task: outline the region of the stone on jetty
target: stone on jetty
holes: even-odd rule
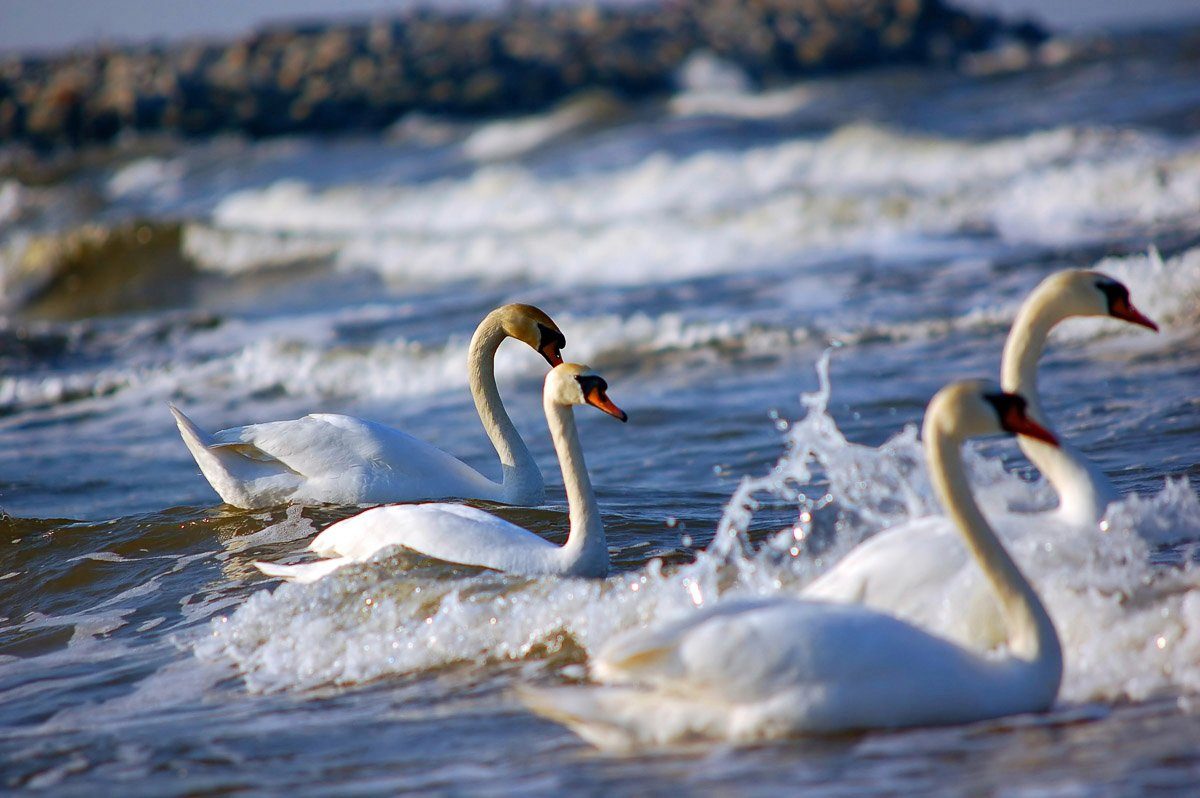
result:
[[[417,9],[391,20],[355,24],[301,25],[268,28],[232,42],[94,49],[51,57],[0,58],[0,142],[26,142],[42,148],[108,141],[125,132],[164,131],[191,137],[229,131],[256,137],[290,133],[325,133],[382,129],[413,109],[472,116],[530,111],[543,108],[582,88],[602,88],[630,98],[669,91],[673,74],[691,53],[706,51],[737,65],[758,84],[814,73],[895,63],[947,63],[1006,39],[1036,41],[1042,34],[1031,26],[1007,27],[992,18],[958,11],[939,0],[666,0],[622,6],[513,4],[497,15]]]

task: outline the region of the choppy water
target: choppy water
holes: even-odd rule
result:
[[[72,794],[302,790],[337,795],[408,789],[501,793],[695,790],[699,792],[1110,794],[1182,791],[1200,785],[1200,576],[1192,552],[1200,534],[1200,66],[1186,35],[1058,67],[972,77],[905,71],[815,81],[762,96],[689,91],[658,107],[623,108],[604,98],[528,119],[474,125],[410,118],[381,139],[190,144],[92,166],[53,185],[0,185],[0,264],[12,312],[0,335],[0,597],[0,784]],[[1067,673],[1058,709],[1046,716],[948,729],[608,757],[521,709],[510,687],[579,677],[588,653],[621,628],[685,614],[722,596],[794,592],[864,536],[936,508],[925,484],[914,430],[929,396],[950,378],[994,374],[1015,307],[1044,274],[1066,266],[1095,266],[1126,282],[1161,334],[1102,320],[1074,321],[1055,335],[1042,369],[1043,402],[1059,428],[1131,495],[1094,534],[1040,527],[1017,553],[1045,597],[1066,643]],[[630,425],[581,411],[580,424],[618,572],[605,582],[518,579],[394,555],[309,586],[274,586],[249,562],[285,557],[349,508],[239,512],[219,505],[178,438],[165,403],[174,401],[209,428],[324,410],[362,415],[405,428],[489,471],[494,461],[466,391],[462,365],[473,325],[493,306],[517,298],[544,307],[568,335],[567,357],[602,370]],[[80,221],[143,220],[150,243],[97,261],[38,300],[39,279],[13,266],[30,236]],[[502,391],[551,484],[548,506],[496,512],[560,540],[567,520],[539,400],[543,361],[511,343],[499,356]],[[1051,496],[1009,441],[975,447],[973,476],[993,514],[1047,506]],[[834,342],[828,394],[818,393],[817,360]],[[177,234],[188,261],[170,254]]]

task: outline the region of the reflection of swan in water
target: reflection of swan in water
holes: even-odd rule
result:
[[[943,518],[923,518],[889,529],[864,542],[804,590],[803,596],[836,601],[860,602],[954,636],[988,646],[1002,642],[1005,628],[991,592],[972,566],[967,551],[958,542],[953,525]],[[1157,330],[1156,325],[1131,304],[1127,288],[1120,282],[1094,271],[1068,270],[1050,275],[1031,293],[1019,311],[1005,345],[1002,362],[1002,388],[1028,397],[1030,417],[1048,429],[1037,390],[1037,364],[1051,329],[1066,318],[1089,316],[1107,316]],[[1101,470],[1065,441],[1056,446],[1023,436],[1017,442],[1058,493],[1060,506],[1050,519],[1078,526],[1098,524],[1109,504],[1121,497]],[[946,608],[953,608],[953,630],[938,622]],[[1035,528],[1023,522],[1021,534]]]
[[[312,582],[347,564],[365,561],[383,549],[397,545],[444,561],[527,575],[546,574],[598,577],[607,575],[609,560],[603,525],[585,465],[571,407],[588,403],[625,422],[627,416],[608,399],[606,381],[583,365],[563,363],[550,371],[545,381],[544,408],[562,471],[570,515],[570,534],[561,548],[535,534],[479,509],[455,504],[404,505],[375,508],[331,526],[311,542],[309,549],[331,559],[293,566],[255,563],[267,575],[303,582]]]
[[[1028,417],[1022,397],[998,392],[985,382],[961,382],[946,387],[931,400],[924,423],[924,444],[935,489],[1002,606],[1009,647],[1005,656],[988,659],[890,616],[862,606],[787,598],[729,601],[662,628],[631,633],[610,642],[593,662],[592,675],[617,686],[528,689],[521,692],[534,711],[564,723],[597,745],[620,747],[701,737],[744,741],[788,735],[967,722],[1050,708],[1056,697],[1062,674],[1062,655],[1057,633],[1039,598],[992,531],[976,505],[964,472],[960,448],[967,438],[1009,431],[1036,437],[1053,446],[1054,436]]]
[[[507,504],[532,505],[540,503],[545,492],[541,473],[503,406],[495,380],[494,356],[503,339],[513,337],[535,348],[552,367],[562,362],[563,334],[546,314],[530,305],[510,304],[492,311],[476,328],[467,361],[470,386],[481,421],[503,464],[503,480],[498,484],[449,454],[406,433],[372,422],[339,414],[312,414],[296,420],[264,423],[224,430],[211,435],[199,429],[179,410],[172,407],[180,433],[208,481],[227,504],[247,508],[265,507],[287,502],[361,504],[453,498],[483,499]]]

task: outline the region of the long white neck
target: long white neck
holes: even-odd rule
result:
[[[1028,401],[1027,412],[1042,424],[1045,420],[1041,417],[1040,397],[1037,390],[1037,370],[1049,333],[1065,316],[1056,306],[1053,296],[1047,296],[1042,290],[1036,290],[1019,309],[1004,347],[1001,368],[1002,390],[1019,393]],[[1023,446],[1026,441],[1022,439],[1018,442]]]
[[[569,570],[584,565],[593,565],[588,571],[606,573],[608,566],[608,553],[605,532],[582,452],[572,409],[557,403],[547,397],[544,401],[544,407],[555,450],[560,463],[568,504],[570,523],[569,536],[561,551],[565,569]]]
[[[476,330],[471,342],[468,359],[468,375],[471,391],[480,420],[499,457],[503,470],[501,499],[512,503],[529,504],[541,503],[544,491],[544,484],[540,470],[504,407],[496,382],[494,360],[499,346],[507,336],[496,313],[492,313],[483,320]]]
[[[942,431],[931,413],[924,426],[925,449],[935,490],[992,587],[1006,624],[1010,651],[1016,657],[1033,665],[1039,673],[1041,681],[1057,690],[1062,674],[1062,653],[1059,639],[1052,622],[1037,594],[1000,542],[979,509],[966,478],[961,452],[961,439]]]
[[[1120,495],[1101,470],[1059,436],[1061,446],[1057,447],[1021,436],[1018,440],[1019,445],[1029,459],[1046,478],[1059,496],[1060,512],[1065,521],[1080,524],[1095,524],[1102,518],[1109,503],[1118,499]],[[1054,430],[1043,413],[1037,386],[1037,369],[1048,335],[1055,325],[1072,314],[1065,313],[1054,292],[1036,289],[1019,311],[1005,344],[1001,367],[1001,382],[1003,390],[1019,394],[1027,399],[1029,416],[1048,429]]]

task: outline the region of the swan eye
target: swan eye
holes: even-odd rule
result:
[[[602,394],[606,392],[608,387],[607,382],[601,377],[597,375],[580,375],[575,378],[579,384],[584,395],[587,396],[593,392],[598,391]]]

